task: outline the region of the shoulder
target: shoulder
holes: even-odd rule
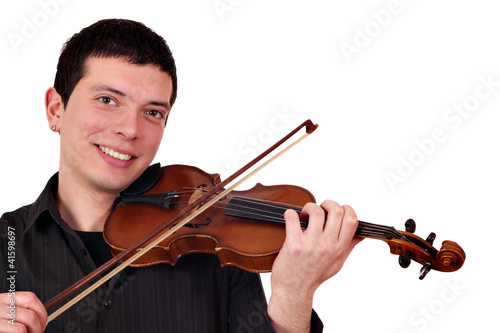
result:
[[[7,229],[3,226],[8,225],[17,229],[18,232],[23,232],[31,227],[36,220],[47,212],[54,216],[58,214],[58,210],[55,201],[55,194],[58,182],[58,175],[56,172],[49,180],[37,199],[33,203],[21,207],[13,211],[5,213],[0,217],[0,229]],[[4,230],[0,230],[1,234]]]
[[[31,205],[26,205],[19,208],[13,211],[4,213],[0,218],[0,233],[4,233],[7,229],[7,227],[14,228],[19,231],[23,231],[25,229],[33,204],[29,204]]]

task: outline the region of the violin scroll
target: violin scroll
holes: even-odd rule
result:
[[[437,254],[437,259],[442,266],[450,269],[449,271],[453,271],[458,270],[463,265],[466,256],[464,251],[457,243],[450,241],[444,241],[440,250]],[[448,270],[443,269],[443,271],[448,271]]]
[[[465,253],[461,247],[457,243],[450,241],[444,241],[442,245],[441,249],[437,254],[436,259],[441,265],[441,271],[447,272],[451,272],[459,269],[463,264],[465,260]],[[433,267],[431,262],[429,261],[421,268],[419,279],[422,280]],[[430,234],[435,236],[434,232]]]

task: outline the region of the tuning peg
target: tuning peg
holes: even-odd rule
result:
[[[408,251],[405,253],[400,254],[399,259],[399,265],[403,268],[408,268],[411,263],[411,253],[412,252]]]
[[[412,219],[408,219],[405,223],[405,228],[406,232],[414,233],[416,229],[416,224],[414,220]]]
[[[436,234],[433,232],[431,232],[427,238],[426,241],[432,245],[436,237]]]
[[[422,280],[424,279],[427,274],[431,269],[431,262],[427,262],[422,268],[421,267],[419,279]]]

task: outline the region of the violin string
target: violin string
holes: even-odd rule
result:
[[[255,218],[275,223],[284,223],[283,213],[287,209],[292,209],[299,213],[303,207],[291,205],[285,205],[281,203],[276,203],[259,199],[228,195],[227,198],[238,198],[238,202],[245,202],[249,205],[244,205],[233,203],[231,205],[231,213],[236,214],[240,214],[244,212],[248,215]],[[388,238],[394,238],[406,240],[403,234],[397,232],[394,228],[360,221],[358,227],[357,234],[363,236],[378,236]],[[198,188],[183,187],[181,191],[172,191],[170,196],[183,197],[191,197],[194,192],[201,190]],[[221,204],[215,204],[213,208],[228,209],[228,203],[223,203]],[[303,227],[307,227],[307,222],[301,221]],[[271,209],[279,209],[279,212],[269,210]],[[258,204],[260,208],[256,208],[254,204]],[[207,191],[202,189],[203,193]]]
[[[238,198],[238,201],[247,203],[249,205],[244,205],[236,203],[231,203],[230,213],[235,214],[244,213],[251,217],[269,222],[285,224],[283,214],[286,209],[292,209],[299,213],[303,207],[291,205],[287,205],[259,199],[228,195],[227,198]],[[404,235],[398,232],[395,228],[366,222],[359,221],[356,233],[358,236],[372,237],[376,236],[389,239],[393,238],[398,239],[407,240]],[[184,188],[184,190],[175,193],[176,196],[183,197],[193,193],[200,188]],[[221,203],[219,202],[212,207],[216,208],[228,210],[228,203]],[[307,226],[307,221],[300,221],[303,227]],[[258,204],[260,208],[256,208],[254,204]],[[275,211],[271,211],[270,209],[279,210],[279,212]],[[267,207],[269,210],[265,209]]]
[[[229,195],[226,197],[230,199],[237,198],[241,201],[245,201],[249,203],[259,203],[259,205],[264,207],[266,206],[270,208],[283,208],[277,205],[285,206],[285,204],[275,203],[271,201],[266,201],[257,199],[242,197],[244,196],[235,196]],[[267,210],[255,208],[255,207],[244,206],[232,203],[233,207],[244,207],[250,210],[258,211],[262,211],[263,213],[272,214],[278,217],[282,214]],[[194,193],[199,188],[195,188],[189,189],[190,190],[185,190],[173,193],[172,196],[184,197]],[[295,210],[298,214],[302,210],[301,206],[288,205],[287,203],[286,208]],[[228,203],[222,203],[222,205],[218,205],[216,204],[218,208],[226,209]],[[260,216],[263,218],[268,218],[271,216],[264,214]],[[234,212],[239,212],[238,210]]]
[[[394,238],[401,239],[405,236],[396,231],[393,227],[389,227],[366,222],[360,221],[358,229],[359,234],[367,236],[376,235],[381,236],[387,238]],[[283,207],[284,205],[280,203],[275,203],[270,201],[266,201],[252,198],[238,197],[239,201],[245,201],[249,203],[257,203],[261,206],[273,208],[283,209],[283,211],[288,208],[293,209],[299,214],[301,210],[301,207],[295,206],[289,206]],[[271,218],[271,214],[273,219],[278,222],[284,223],[283,214],[278,212],[268,211],[261,209],[251,208],[253,207],[242,206],[246,209],[252,209],[256,211],[262,211],[268,214],[266,215],[262,215],[263,218]],[[258,212],[254,214],[258,217]]]
[[[282,214],[252,207],[245,206],[240,204],[231,204],[231,209],[228,208],[228,203],[219,202],[211,206],[223,210],[236,214],[243,214],[241,213],[253,214],[254,219],[259,219],[264,220],[270,222],[280,223],[284,223],[284,220]],[[300,212],[297,207],[296,211]],[[188,197],[186,194],[186,198]]]
[[[258,208],[250,206],[246,206],[239,204],[235,203],[231,203],[231,213],[241,213],[243,212],[248,213],[252,212],[255,217],[264,220],[273,220],[271,222],[283,222],[284,224],[283,214],[286,209],[292,209],[299,213],[303,207],[297,206],[289,205],[285,207],[285,205],[273,202],[239,196],[233,196],[229,195],[226,197],[230,199],[237,198],[240,202],[243,201],[249,203],[258,203],[262,208]],[[228,209],[228,203],[221,203],[219,204],[214,204],[213,208],[214,207],[222,209]],[[273,208],[282,209],[282,212],[269,211]],[[184,191],[181,193],[190,193],[185,191]],[[265,207],[270,208],[266,210]],[[240,209],[233,209],[238,208]]]
[[[232,213],[239,213],[244,212],[248,214],[252,210],[255,218],[265,220],[269,222],[280,223],[284,224],[284,219],[283,214],[285,209],[293,209],[299,214],[301,210],[301,207],[292,205],[284,207],[284,205],[280,203],[275,203],[270,201],[266,201],[258,199],[236,196],[241,201],[249,203],[257,203],[261,206],[265,207],[282,209],[284,211],[279,213],[250,206],[244,206],[240,204],[232,204]],[[399,233],[392,227],[385,226],[361,221],[359,221],[358,229],[356,233],[359,235],[368,237],[377,236],[390,239],[394,238],[406,240],[403,234]],[[216,208],[227,209],[227,202],[222,205],[214,205]],[[307,226],[307,222],[302,221],[303,227]],[[234,196],[227,196],[230,197],[236,197]],[[239,210],[234,208],[239,208]]]
[[[359,221],[357,233],[358,235],[371,236],[378,236],[391,239],[393,238],[406,240],[403,234],[399,233],[392,227],[385,226],[366,222]],[[266,206],[266,205],[273,208],[282,208],[283,204],[276,204],[272,202],[257,199],[249,198],[240,198],[238,199],[253,203],[258,202],[263,205]],[[285,223],[284,222],[283,214],[279,213],[269,212],[270,214],[274,214],[275,218],[281,223]],[[302,207],[294,207],[290,206],[285,208],[290,208],[296,210],[299,214]],[[307,222],[304,223],[307,225]]]

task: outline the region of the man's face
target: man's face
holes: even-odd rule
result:
[[[66,109],[60,113],[60,124],[61,148],[60,171],[61,176],[67,176],[78,184],[109,192],[115,192],[123,190],[144,171],[154,158],[159,147],[163,135],[166,118],[170,110],[169,100],[172,93],[172,81],[169,75],[153,65],[137,65],[129,63],[120,58],[101,58],[89,57],[86,62],[86,70],[83,77],[76,85],[68,101]]]

